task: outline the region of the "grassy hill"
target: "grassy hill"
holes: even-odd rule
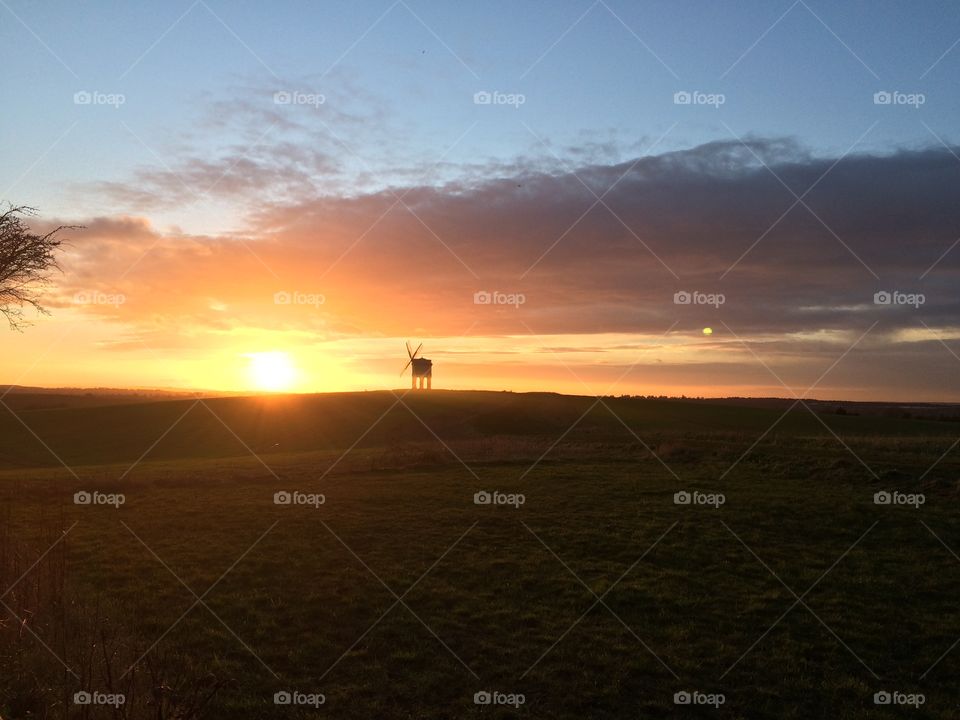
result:
[[[146,453],[153,460],[216,458],[260,454],[313,452],[398,446],[405,443],[474,441],[509,436],[553,442],[566,432],[566,439],[594,442],[631,440],[632,432],[644,439],[686,434],[735,436],[753,440],[777,423],[768,437],[831,437],[829,428],[842,437],[948,437],[952,427],[942,422],[875,417],[821,415],[819,420],[801,405],[785,414],[782,407],[750,407],[712,402],[626,398],[608,398],[598,405],[595,398],[541,393],[450,391],[407,393],[380,392],[187,399],[101,404],[85,401],[46,405],[29,395],[12,396],[8,403],[18,416],[0,407],[0,466],[7,468],[49,467],[59,465],[58,457],[69,466],[133,462]]]
[[[760,404],[561,396],[548,394],[437,391],[394,395],[388,392],[98,403],[61,398],[51,406],[16,397],[18,416],[0,412],[0,586],[8,589],[0,617],[0,717],[10,719],[113,716],[106,710],[85,715],[68,701],[77,690],[124,693],[127,720],[286,718],[536,717],[545,718],[705,717],[792,720],[906,716],[879,712],[871,699],[882,689],[925,694],[919,717],[960,718],[960,650],[949,652],[959,635],[956,502],[960,488],[960,450],[957,423],[812,413],[780,401]],[[322,711],[274,705],[274,694],[285,689],[325,695]],[[721,708],[675,706],[677,691],[723,693]],[[474,704],[477,691],[524,694],[520,710]],[[121,505],[74,503],[77,490],[124,494]],[[874,504],[879,490],[925,495],[921,505]],[[317,505],[275,504],[275,492],[323,493]],[[523,504],[477,504],[479,491],[524,495]],[[717,505],[675,503],[680,490],[725,498]]]

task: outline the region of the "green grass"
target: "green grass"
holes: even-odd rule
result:
[[[389,404],[383,396],[217,400],[210,405],[251,447],[284,436],[289,442],[257,461],[228,450],[232,434],[199,418],[168,436],[142,464],[118,479],[187,402],[24,412],[24,418],[60,453],[102,464],[76,467],[79,480],[53,466],[0,474],[0,499],[12,537],[33,543],[33,559],[56,537],[50,529],[73,527],[61,544],[68,617],[100,606],[95,624],[116,633],[117,667],[126,666],[163,635],[141,664],[157,659],[174,689],[209,674],[225,683],[201,717],[463,717],[610,718],[665,717],[781,718],[958,717],[960,648],[926,671],[960,636],[960,562],[932,534],[960,553],[955,507],[960,455],[956,450],[923,475],[952,444],[949,424],[834,416],[827,420],[880,480],[806,412],[792,415],[733,466],[781,412],[654,401],[609,401],[655,455],[600,406],[535,464],[592,399],[453,393],[404,399],[448,445],[441,444],[401,406],[339,463],[342,453]],[[0,678],[0,715],[10,720],[32,691],[34,717],[63,717],[62,690],[80,687],[29,637],[22,644],[48,674],[38,690]],[[36,618],[37,633],[74,668],[84,667],[86,646],[47,617]],[[273,693],[283,688],[326,694],[320,713],[274,707]],[[872,696],[882,689],[925,693],[927,703],[918,711],[874,707]],[[72,505],[73,491],[96,488],[126,493],[121,509]],[[928,495],[921,509],[874,506],[874,491],[894,488]],[[676,506],[672,495],[681,488],[725,493],[721,509]],[[272,493],[283,489],[326,494],[320,509],[275,506]],[[683,689],[725,694],[721,709],[674,706],[673,693]],[[485,689],[526,695],[521,709],[474,706],[473,693]],[[520,509],[474,505],[473,494],[482,489],[525,494]],[[113,434],[91,449],[79,446],[95,427]],[[4,451],[26,464],[34,450],[8,443]],[[136,696],[129,717],[144,717],[145,697]],[[94,662],[89,687],[103,687]],[[54,552],[33,572],[42,578]],[[12,646],[9,623],[0,640]]]

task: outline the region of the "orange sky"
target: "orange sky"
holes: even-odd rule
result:
[[[302,329],[282,328],[284,308],[276,308],[276,328],[195,326],[141,333],[137,324],[95,315],[82,308],[56,308],[52,317],[42,317],[23,333],[7,333],[0,361],[0,377],[15,384],[55,387],[138,387],[225,390],[287,390],[305,392],[384,389],[408,386],[409,373],[402,380],[398,373],[405,362],[404,337],[324,339]],[[699,327],[677,326],[663,336],[614,334],[537,336],[525,331],[514,335],[427,337],[421,354],[434,360],[434,388],[540,390],[577,394],[660,394],[716,397],[735,395],[784,397],[805,392],[834,361],[826,357],[814,366],[804,352],[805,339],[795,337],[796,353],[787,355],[778,336],[752,340],[778,347],[774,353],[756,350],[769,369],[722,326],[708,338]],[[808,395],[817,398],[912,400],[944,400],[944,395],[934,392],[925,395],[894,389],[879,395],[871,377],[858,376],[858,364],[845,368],[842,361]],[[256,356],[280,355],[289,368],[281,368],[276,384],[256,370]],[[837,358],[858,338],[839,333],[824,341]]]

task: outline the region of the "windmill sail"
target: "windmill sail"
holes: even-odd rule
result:
[[[422,347],[422,341],[415,351],[411,351],[409,341],[406,341],[406,347],[408,354],[409,359],[408,361],[401,371],[400,375],[402,376],[410,366],[413,362]]]

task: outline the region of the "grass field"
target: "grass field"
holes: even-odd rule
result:
[[[959,425],[933,421],[812,414],[800,405],[791,410],[673,401],[435,391],[431,394],[378,393],[27,407],[0,415],[0,587],[7,617],[0,628],[0,715],[4,718],[126,717],[130,718],[447,717],[616,718],[657,717],[784,718],[959,717],[960,625],[960,532],[955,513],[960,477]],[[76,691],[125,694],[120,710],[73,703]],[[285,691],[324,696],[320,707],[275,705],[274,694]],[[77,491],[123,494],[123,505],[76,505]],[[275,505],[275,492],[323,494],[318,505]],[[880,490],[924,496],[920,505],[875,505]],[[720,506],[675,503],[675,492],[723,495]],[[514,504],[475,504],[476,492],[524,496]],[[475,703],[478,691],[518,705]],[[901,692],[890,706],[875,705],[874,694]],[[689,706],[674,701],[681,692],[700,693]]]

